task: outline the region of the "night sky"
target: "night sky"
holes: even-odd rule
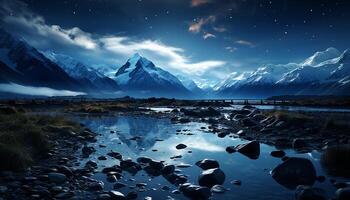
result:
[[[329,47],[334,47],[341,51],[350,47],[349,37],[350,33],[350,1],[324,0],[194,0],[58,0],[22,0],[1,1],[2,26],[13,33],[22,37],[31,44],[43,51],[48,50],[64,53],[98,67],[104,65],[118,67],[126,61],[133,53],[138,52],[152,60],[159,66],[176,74],[182,74],[189,75],[199,83],[213,83],[223,79],[230,73],[235,72],[250,71],[259,67],[264,64],[274,64],[294,62],[300,62],[317,51],[323,50]]]

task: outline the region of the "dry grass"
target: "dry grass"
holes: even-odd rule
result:
[[[32,163],[37,158],[47,153],[51,146],[49,140],[58,137],[62,137],[62,133],[66,133],[63,131],[53,131],[49,128],[50,126],[61,127],[66,127],[73,131],[79,131],[80,126],[77,124],[67,120],[62,117],[42,116],[27,115],[21,112],[14,112],[7,114],[1,113],[0,116],[0,170],[7,170],[20,169]],[[55,130],[61,130],[60,128]]]

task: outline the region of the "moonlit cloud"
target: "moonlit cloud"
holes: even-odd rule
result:
[[[212,23],[216,21],[216,17],[212,15],[205,18],[201,18],[198,20],[190,24],[190,27],[189,25],[188,31],[193,33],[197,33],[201,32],[202,29],[204,25]]]
[[[30,11],[25,4],[16,0],[11,1],[3,0],[0,5],[0,12],[3,17],[2,21],[10,27],[15,27],[21,31],[16,30],[12,31],[20,33],[32,45],[38,48],[50,49],[58,46],[62,46],[63,52],[68,51],[74,51],[83,56],[88,62],[92,57],[96,60],[110,62],[106,64],[116,64],[118,57],[123,62],[134,53],[138,52],[146,55],[151,60],[156,62],[156,64],[161,64],[161,68],[169,69],[192,75],[200,75],[210,69],[223,66],[226,62],[218,60],[207,60],[196,62],[192,62],[190,58],[185,55],[185,50],[181,48],[167,45],[157,40],[138,40],[128,36],[110,35],[106,36],[100,35],[96,35],[83,31],[79,27],[65,28],[58,25],[51,25],[47,24],[43,17],[37,15]],[[215,16],[211,16],[199,20],[198,25],[193,27],[192,32],[201,31],[201,26],[215,21]],[[207,35],[204,39],[212,37],[214,35]],[[78,52],[73,48],[79,48]],[[107,63],[98,63],[102,65]],[[8,13],[15,13],[10,15]]]
[[[238,50],[238,48],[229,46],[224,48],[231,53],[236,52],[234,51]]]
[[[83,95],[87,93],[71,91],[67,90],[58,90],[46,87],[41,87],[25,86],[13,83],[9,83],[11,84],[0,84],[0,91],[4,92],[20,94],[27,95],[42,96],[46,96],[50,97],[55,96],[72,96]]]
[[[204,39],[213,38],[217,37],[213,34],[209,33],[205,33],[203,36]]]
[[[237,44],[238,44],[250,47],[252,48],[255,47],[255,43],[254,45],[252,42],[244,40],[238,40],[234,42]]]
[[[204,4],[210,3],[212,1],[210,0],[192,0],[191,2],[191,6],[194,7],[200,6]]]

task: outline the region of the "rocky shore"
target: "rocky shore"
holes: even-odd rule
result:
[[[225,173],[220,168],[220,163],[212,159],[204,159],[192,164],[198,166],[202,171],[198,177],[197,183],[189,182],[187,175],[180,172],[179,167],[191,167],[191,165],[176,166],[159,160],[147,157],[140,157],[135,160],[126,158],[116,150],[99,156],[97,160],[90,159],[85,165],[81,167],[77,156],[88,158],[97,150],[89,144],[96,142],[95,136],[99,133],[94,133],[80,124],[78,128],[73,129],[66,126],[56,126],[42,121],[43,131],[54,133],[60,137],[47,136],[49,147],[47,151],[28,166],[18,170],[2,169],[0,173],[0,199],[138,199],[138,192],[149,190],[146,183],[138,182],[131,192],[123,194],[118,189],[129,186],[118,181],[123,177],[122,172],[133,174],[143,171],[151,177],[161,176],[179,189],[168,192],[175,194],[181,193],[191,199],[210,199],[213,193],[223,193],[227,191],[222,185],[226,178]],[[136,115],[149,115],[170,118],[173,123],[187,123],[195,121],[208,123],[208,132],[216,134],[219,138],[230,137],[240,137],[248,141],[236,146],[226,146],[226,150],[228,154],[239,153],[253,160],[258,158],[260,154],[260,143],[273,144],[278,150],[271,152],[271,156],[282,159],[282,163],[278,165],[271,171],[271,175],[274,180],[285,187],[295,190],[295,199],[301,200],[314,199],[328,199],[322,189],[311,186],[316,182],[331,181],[337,190],[333,198],[340,200],[349,199],[350,189],[347,182],[338,182],[334,180],[325,180],[325,177],[317,175],[315,168],[309,160],[304,158],[289,157],[283,149],[292,148],[298,152],[308,152],[314,150],[325,151],[322,161],[325,165],[330,165],[331,173],[350,178],[350,162],[348,158],[350,154],[350,137],[348,133],[350,127],[341,122],[333,121],[324,116],[311,114],[283,112],[266,112],[249,105],[238,109],[228,111],[218,107],[176,107],[168,112],[157,112],[143,108],[126,106],[114,108],[113,112],[132,113]],[[106,114],[107,106],[102,109],[96,106],[90,107],[64,109],[69,113],[73,113],[91,111],[95,114]],[[112,190],[105,190],[104,183],[90,177],[101,172],[106,175],[106,180],[114,185]],[[114,159],[119,163],[99,170],[97,161],[108,159]],[[186,149],[186,144],[177,144],[175,149]],[[228,180],[237,186],[243,183],[239,180]],[[9,107],[1,108],[7,115]],[[137,140],[137,138],[130,138],[130,140]],[[164,186],[163,190],[170,190]],[[100,144],[101,149],[105,144]],[[144,199],[152,199],[151,196]]]

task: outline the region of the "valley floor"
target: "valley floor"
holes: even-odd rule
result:
[[[133,199],[153,196],[154,199],[172,198],[179,199],[187,198],[196,199],[221,198],[218,194],[225,193],[225,198],[232,198],[233,192],[228,190],[229,184],[240,185],[242,180],[232,180],[224,182],[225,178],[221,169],[226,172],[226,177],[231,179],[231,173],[227,171],[231,164],[225,164],[222,155],[238,154],[243,156],[236,158],[250,166],[253,160],[268,162],[272,170],[272,179],[279,183],[271,182],[270,188],[277,188],[278,184],[289,189],[282,194],[277,194],[269,199],[280,199],[283,194],[285,199],[292,199],[294,191],[299,200],[309,191],[320,199],[336,198],[341,199],[340,195],[349,195],[350,162],[349,158],[350,150],[350,112],[319,112],[268,110],[262,110],[250,105],[233,106],[228,102],[210,102],[182,101],[167,99],[149,99],[140,101],[79,102],[59,101],[9,101],[0,106],[0,160],[5,161],[0,163],[0,199],[117,199]],[[158,190],[153,188],[158,186],[150,181],[147,186],[145,177],[156,178],[161,176],[171,184]],[[157,145],[168,141],[177,153],[164,154],[170,147]],[[208,152],[199,154],[205,147],[197,146],[207,140],[215,143],[207,143]],[[320,158],[311,162],[304,157],[316,153]],[[205,170],[201,173],[191,171],[193,164]],[[209,160],[195,161],[202,157],[207,154],[213,155]],[[249,195],[234,188],[235,193],[248,197]],[[128,137],[121,130],[128,124]],[[264,199],[264,188],[256,199]],[[200,136],[197,143],[188,138]],[[126,151],[117,145],[124,145],[132,151]],[[322,165],[323,171],[319,172],[318,165]],[[313,187],[315,180],[320,189]],[[243,178],[243,184],[250,182]],[[198,182],[192,179],[198,176]],[[263,174],[256,174],[257,179]],[[252,175],[256,172],[246,171]],[[326,180],[328,184],[320,184]]]

